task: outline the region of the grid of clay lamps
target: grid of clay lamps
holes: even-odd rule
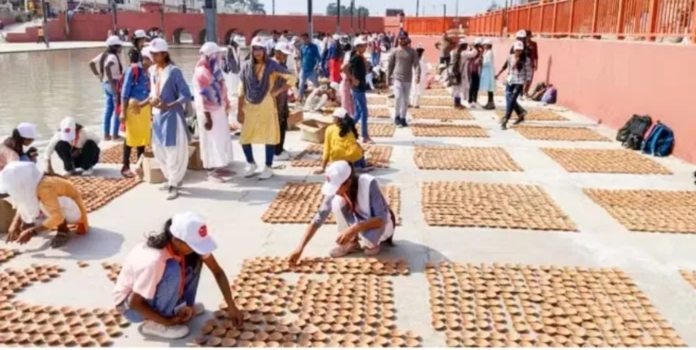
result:
[[[135,178],[128,179],[122,178],[112,178],[94,177],[90,176],[88,177],[70,177],[69,181],[73,183],[80,193],[88,212],[94,211],[102,207],[123,194],[137,185],[141,183],[139,179]]]
[[[686,281],[694,288],[696,288],[696,272],[694,271],[684,270],[680,270],[680,273],[684,279]]]
[[[619,269],[601,268],[581,268],[550,266],[532,266],[505,264],[481,265],[442,262],[436,266],[428,263],[426,275],[430,285],[430,303],[432,314],[432,325],[436,330],[445,332],[448,346],[455,347],[637,347],[643,346],[660,347],[686,346],[680,337],[630,278]]]
[[[548,127],[526,126],[515,126],[513,129],[526,138],[532,140],[568,141],[601,141],[605,142],[610,140],[606,137],[588,128],[582,127]]]
[[[421,203],[426,222],[431,226],[468,227],[480,227],[514,229],[524,229],[550,231],[578,231],[575,225],[569,218],[553,201],[540,186],[487,183],[459,182],[424,182],[421,187],[422,198]]]
[[[680,233],[696,233],[696,192],[692,191],[635,190],[619,190],[586,189],[582,191],[591,199],[607,211],[613,218],[630,231],[645,232]]]
[[[115,310],[79,308],[38,305],[16,300],[10,302],[8,298],[14,298],[18,292],[36,282],[49,282],[53,279],[58,278],[64,269],[57,265],[41,265],[35,264],[23,270],[9,268],[0,273],[0,289],[2,298],[0,302],[0,346],[74,346],[91,347],[112,345],[112,337],[121,336],[121,327],[126,327],[130,324]]]
[[[0,248],[0,264],[6,262],[7,262],[15,257],[20,254],[20,251],[11,249]]]
[[[369,106],[368,109],[368,117],[371,118],[391,118],[392,114],[393,114],[388,108],[384,107],[377,107]]]
[[[510,156],[502,147],[471,147],[427,145],[425,146],[416,146],[414,152],[414,161],[419,169],[432,170],[452,170],[475,171],[522,171],[522,169]]]
[[[629,150],[621,149],[582,149],[560,148],[542,148],[541,150],[550,157],[568,172],[577,173],[603,173],[626,174],[663,175],[672,175],[671,171],[660,164],[638,153]]]
[[[478,137],[485,138],[489,137],[485,130],[479,126],[475,125],[454,125],[432,124],[412,124],[411,129],[414,136],[419,137]]]
[[[441,87],[436,87],[438,88],[433,88],[427,89],[423,91],[422,96],[447,96],[451,95],[446,89]]]
[[[525,120],[532,121],[567,121],[568,119],[564,117],[553,111],[544,109],[531,109],[527,111],[527,115],[525,116]],[[501,118],[504,116],[505,111],[501,110],[496,110],[495,112],[498,117]],[[513,113],[510,119],[514,121],[518,116],[513,112]]]
[[[285,258],[262,257],[245,261],[241,271],[231,287],[237,306],[245,311],[245,321],[242,329],[235,329],[227,318],[226,305],[222,304],[213,319],[207,321],[193,344],[201,346],[282,347],[415,347],[420,345],[420,338],[415,332],[398,330],[397,325],[392,283],[388,276],[409,275],[409,270],[406,261],[385,261],[374,259],[357,260],[321,258],[303,260],[299,266],[290,266]],[[291,273],[300,273],[299,277],[289,275],[298,281],[294,284],[284,276]]]
[[[447,96],[422,96],[419,100],[419,106],[424,107],[446,107],[453,108],[453,100]]]
[[[119,143],[119,145],[112,147],[106,149],[101,152],[99,162],[103,164],[122,164],[123,160],[123,148]],[[137,152],[131,152],[130,161],[131,164],[135,164],[137,161]],[[146,152],[153,152],[150,146],[146,146]]]
[[[366,97],[368,105],[387,105],[388,98],[385,96],[374,95],[372,96],[368,96]]]
[[[423,108],[419,109],[409,109],[409,115],[414,119],[428,119],[451,120],[472,120],[474,119],[471,115],[468,110],[449,109],[439,108]]]
[[[390,123],[368,123],[368,133],[370,137],[393,137],[396,128],[394,124]],[[362,129],[360,124],[356,124],[356,129],[360,135]]]
[[[298,224],[301,223],[309,223],[316,213],[324,197],[321,193],[321,188],[322,184],[316,183],[291,183],[286,184],[279,192],[276,198],[270,205],[262,217],[262,221],[275,224],[288,223]],[[397,225],[401,224],[400,209],[400,191],[397,186],[383,185],[381,189],[388,204],[396,216]],[[327,223],[336,223],[332,215],[327,219]]]
[[[379,168],[387,168],[389,167],[392,150],[392,146],[380,145],[374,145],[366,144],[362,146],[365,152],[367,164]],[[318,159],[323,155],[323,145],[317,144],[309,144],[296,158],[291,161],[291,166],[296,167],[320,167],[322,163],[321,159]],[[319,158],[311,159],[312,156]]]

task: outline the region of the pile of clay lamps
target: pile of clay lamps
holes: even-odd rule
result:
[[[419,169],[436,170],[490,171],[523,171],[502,147],[470,147],[429,145],[427,146],[416,146],[414,152],[414,161]]]
[[[541,150],[550,157],[568,172],[577,173],[603,173],[626,174],[661,175],[672,175],[671,171],[660,164],[636,152],[623,149],[582,149],[560,148],[542,148]]]
[[[137,178],[126,179],[122,178],[106,178],[93,176],[81,177],[72,176],[69,179],[75,186],[79,190],[88,212],[95,211],[140,183]]]
[[[517,125],[513,129],[527,139],[534,140],[567,141],[572,141],[605,142],[610,141],[608,138],[588,128],[582,127],[560,127],[556,126],[552,127],[531,126]]]
[[[421,137],[465,137],[488,138],[489,136],[484,129],[476,125],[454,125],[432,124],[419,124],[411,124],[411,129],[414,136]]]

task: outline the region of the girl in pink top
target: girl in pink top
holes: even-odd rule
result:
[[[195,316],[202,314],[205,310],[203,305],[195,301],[201,271],[203,264],[212,272],[226,302],[229,319],[237,326],[242,326],[243,315],[234,302],[226,275],[212,254],[217,247],[215,242],[209,235],[203,218],[191,212],[184,212],[176,215],[166,222],[163,230],[160,234],[149,237],[147,241],[135,247],[131,253],[127,256],[116,282],[114,293],[115,308],[133,323],[144,322],[140,330],[144,334],[169,339],[181,339],[189,334],[188,322]]]

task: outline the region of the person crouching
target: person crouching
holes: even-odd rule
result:
[[[358,142],[359,135],[353,118],[342,108],[337,108],[333,113],[334,124],[329,126],[326,130],[323,150],[322,167],[314,172],[316,174],[323,174],[328,164],[338,161],[347,161],[356,168],[364,172],[372,170],[372,168],[367,164],[364,151]]]
[[[57,153],[63,163],[64,169],[67,175],[73,176],[80,175],[92,175],[94,166],[99,162],[100,150],[98,146],[99,141],[99,137],[89,132],[80,124],[70,117],[66,117],[61,121],[59,130],[53,137],[45,149],[44,158],[47,163],[47,172],[52,175],[54,171],[51,160],[53,152]]]

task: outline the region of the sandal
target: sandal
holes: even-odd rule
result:
[[[340,245],[336,247],[331,250],[329,255],[333,258],[343,257],[344,256],[348,255],[358,250],[360,245],[356,242],[352,242],[354,243],[343,244],[345,245]]]
[[[57,231],[50,243],[51,248],[59,248],[63,246],[70,240],[70,237],[69,233],[65,232]]]
[[[128,179],[136,177],[135,176],[135,174],[128,168],[124,168],[123,170],[122,168],[121,174],[124,178],[128,178]]]

